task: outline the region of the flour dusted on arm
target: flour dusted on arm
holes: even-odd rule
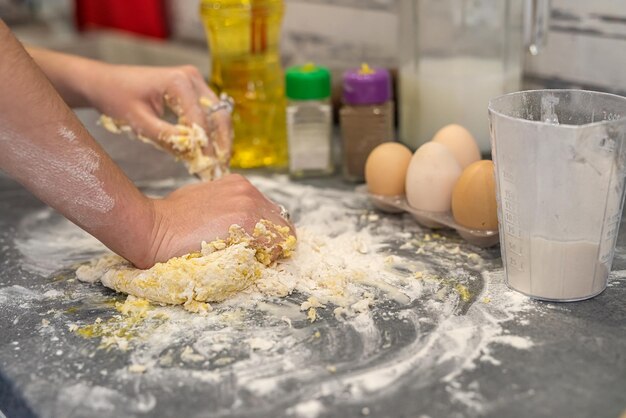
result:
[[[231,225],[228,238],[213,241],[209,243],[202,242],[202,251],[173,258],[164,263],[159,263],[147,270],[136,269],[124,259],[116,255],[107,255],[78,268],[76,274],[79,280],[89,282],[100,282],[105,286],[117,291],[164,304],[184,305],[185,309],[196,312],[209,310],[210,306],[206,302],[220,302],[247,288],[260,279],[263,270],[269,267],[277,254],[279,258],[289,257],[296,246],[296,240],[288,228],[275,225],[268,221],[261,220],[250,235],[238,225]]]

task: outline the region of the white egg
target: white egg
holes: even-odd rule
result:
[[[443,144],[436,142],[428,142],[423,145],[414,153],[409,164],[406,179],[406,195],[409,206],[421,210],[435,212],[445,212],[451,210],[451,204],[452,192],[455,184],[462,172],[460,164],[448,148]],[[433,227],[437,225],[417,217],[418,221],[427,226]]]

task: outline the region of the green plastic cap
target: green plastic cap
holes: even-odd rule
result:
[[[290,67],[286,71],[286,96],[291,99],[298,100],[315,100],[328,98],[331,94],[331,77],[330,72],[326,67],[318,66],[312,63],[308,63],[303,65]]]

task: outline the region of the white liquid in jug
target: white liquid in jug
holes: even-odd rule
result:
[[[435,133],[444,126],[451,123],[461,124],[471,132],[477,141],[482,153],[490,153],[489,125],[487,108],[489,100],[504,93],[519,90],[521,79],[521,73],[519,68],[504,70],[502,60],[465,57],[447,58],[449,59],[425,58],[419,60],[419,70],[412,65],[401,68],[400,73],[400,133],[402,142],[414,149],[431,140]]]
[[[582,241],[574,242],[565,242],[533,237],[530,241],[530,255],[526,261],[529,265],[521,266],[517,263],[507,261],[507,273],[509,285],[521,292],[541,298],[556,300],[574,300],[587,298],[601,292],[605,287],[609,272],[606,266],[599,259],[600,247],[599,243],[586,242]]]

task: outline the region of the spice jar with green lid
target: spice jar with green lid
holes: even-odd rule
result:
[[[330,72],[327,68],[310,63],[288,68],[286,72],[286,95],[288,99],[287,110],[287,131],[289,151],[289,171],[291,176],[297,178],[327,175],[333,173],[332,154],[332,111],[330,102],[331,84]]]

